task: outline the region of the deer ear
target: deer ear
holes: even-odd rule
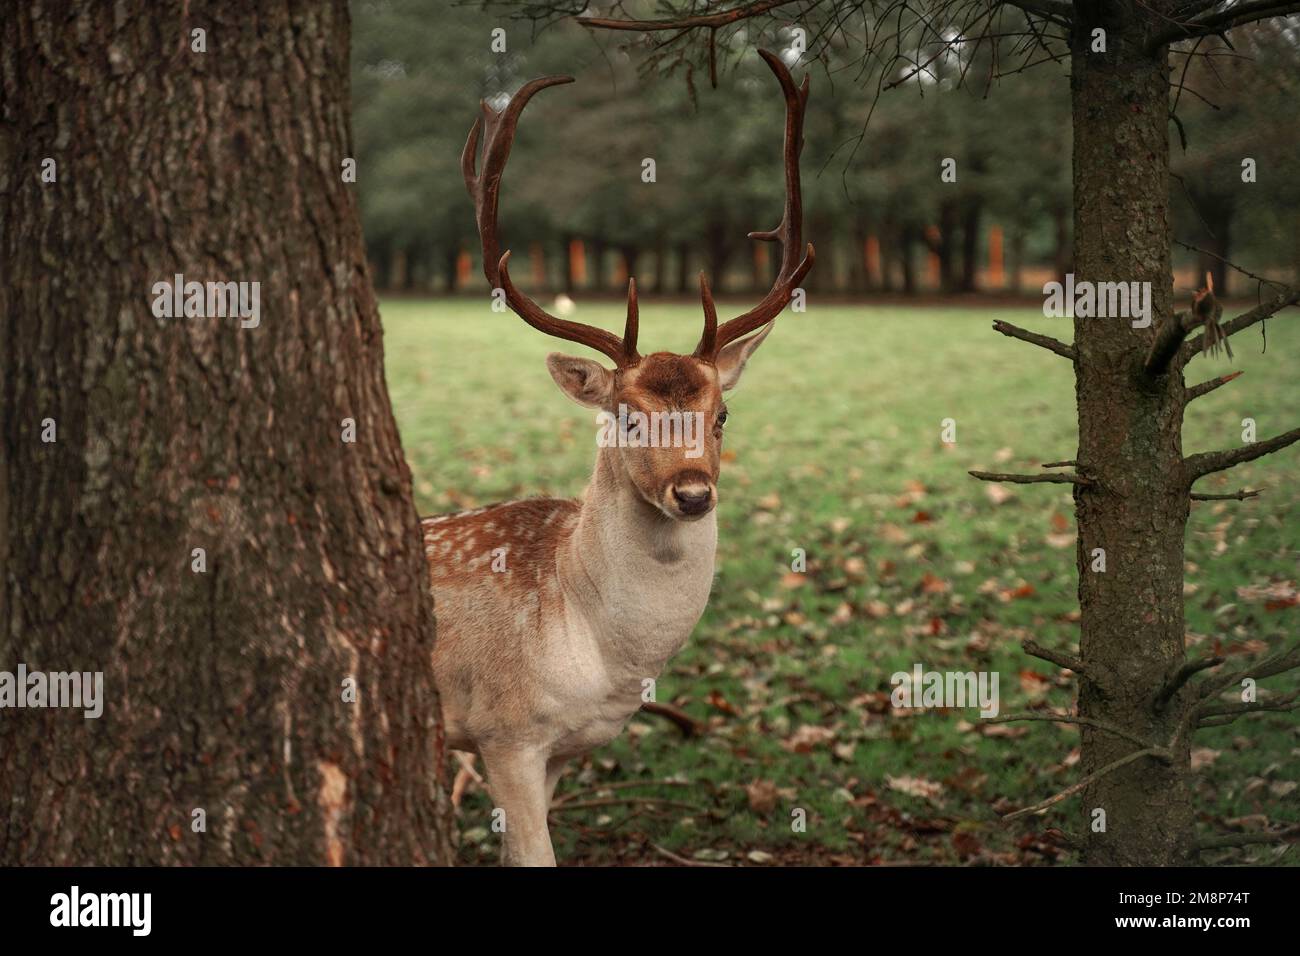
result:
[[[598,363],[588,359],[564,355],[560,353],[551,353],[547,358],[547,367],[552,377],[566,395],[580,404],[595,408],[604,408],[612,397],[614,374]]]
[[[733,389],[738,382],[750,356],[766,338],[774,326],[774,319],[761,328],[756,334],[729,344],[722,349],[715,363],[719,374],[720,386],[723,391]]]

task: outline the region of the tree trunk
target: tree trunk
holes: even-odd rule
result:
[[[706,230],[706,236],[709,264],[709,281],[715,294],[722,292],[725,285],[726,271],[734,246],[728,237],[730,228],[720,219],[715,218],[710,220]]]
[[[450,244],[445,247],[443,258],[445,271],[444,276],[444,291],[448,294],[452,294],[457,290],[459,278],[458,273],[459,250],[456,245]]]
[[[606,291],[608,287],[608,277],[606,269],[606,264],[608,245],[607,241],[598,237],[591,241],[591,279],[587,286],[598,293]]]
[[[8,710],[0,720],[0,862],[5,865],[234,864],[423,864],[449,861],[450,814],[442,790],[441,729],[429,662],[434,629],[412,487],[386,391],[380,326],[364,257],[354,193],[339,174],[350,143],[347,3],[229,2],[195,17],[183,2],[124,3],[16,5],[3,20],[0,236],[0,437],[0,662],[41,670],[103,672],[103,715],[96,720],[69,709]],[[154,285],[179,273],[188,281],[259,281],[260,324],[243,328],[239,318],[156,318]],[[37,172],[45,155],[58,161],[58,183],[41,185]],[[208,53],[190,52],[193,27],[205,28]],[[355,444],[340,441],[343,420],[355,419]],[[42,442],[42,419],[55,421],[57,442]],[[347,678],[355,680],[356,702],[343,701]]]
[[[887,293],[895,292],[894,267],[896,261],[901,261],[901,229],[894,216],[891,214],[886,217],[881,233],[881,261],[880,291]]]
[[[654,281],[652,289],[654,294],[662,294],[666,291],[667,283],[668,254],[666,242],[661,235],[654,240]]]
[[[561,254],[560,259],[562,266],[562,285],[564,293],[570,297],[574,295],[576,290],[575,271],[572,253],[572,247],[575,236],[565,233],[561,238]]]
[[[970,293],[977,291],[978,283],[978,272],[979,234],[982,215],[982,203],[976,198],[972,198],[968,202],[963,213],[962,234],[962,267],[960,283],[960,291]]]
[[[1231,232],[1235,211],[1235,204],[1231,195],[1220,195],[1200,197],[1193,193],[1199,211],[1204,220],[1207,231],[1203,240],[1204,252],[1198,254],[1198,268],[1194,283],[1198,288],[1203,284],[1205,272],[1210,273],[1213,278],[1215,293],[1221,297],[1226,297],[1229,293],[1230,274],[1226,264],[1231,258]]]
[[[1007,279],[1007,287],[1010,292],[1018,294],[1022,291],[1022,276],[1024,261],[1026,231],[1023,226],[1016,224],[1011,228],[1009,247]]]
[[[958,223],[960,218],[958,206],[955,200],[946,200],[941,204],[937,240],[931,247],[939,258],[940,278],[940,290],[947,295],[957,290],[958,283],[956,272],[956,260]]]
[[[675,289],[678,295],[686,295],[690,286],[689,278],[690,252],[689,243],[679,241],[676,245],[676,263],[677,267]]]
[[[1074,140],[1074,270],[1077,282],[1132,281],[1151,283],[1152,327],[1134,328],[1129,318],[1074,318],[1079,429],[1078,467],[1094,483],[1076,487],[1081,634],[1080,655],[1088,673],[1080,682],[1079,713],[1164,747],[1177,738],[1170,763],[1144,757],[1103,775],[1083,793],[1085,860],[1102,865],[1166,865],[1186,862],[1193,824],[1187,735],[1176,735],[1179,706],[1157,710],[1152,702],[1167,673],[1184,660],[1184,533],[1190,507],[1180,445],[1184,402],[1181,370],[1150,378],[1143,364],[1156,327],[1173,312],[1168,199],[1168,89],[1167,48],[1152,56],[1143,51],[1146,27],[1131,4],[1077,5],[1072,77]],[[1121,736],[1083,726],[1081,773],[1092,774],[1139,748]],[[1106,28],[1108,53],[1090,54],[1091,29]],[[1092,570],[1095,549],[1105,550],[1105,572]],[[1105,832],[1096,832],[1097,809],[1105,811]]]
[[[390,243],[385,239],[374,248],[374,287],[381,291],[389,291],[392,287],[392,280],[394,268],[394,252]]]
[[[1071,244],[1069,211],[1063,203],[1053,209],[1054,234],[1054,267],[1057,281],[1064,282],[1066,274],[1071,272],[1074,267],[1072,261],[1074,253]]]
[[[632,244],[621,244],[619,250],[624,268],[625,275],[629,278],[635,278],[637,274],[637,266],[640,255],[640,248]]]
[[[913,256],[913,248],[920,231],[914,225],[905,225],[900,231],[900,240],[898,246],[898,252],[902,278],[902,290],[904,294],[910,296],[916,294],[917,287]]]

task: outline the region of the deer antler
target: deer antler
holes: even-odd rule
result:
[[[521,88],[501,111],[494,111],[485,101],[481,105],[482,113],[470,131],[461,161],[466,187],[475,204],[476,219],[482,245],[484,274],[494,288],[502,288],[511,309],[533,327],[549,335],[588,346],[606,355],[621,369],[639,361],[636,345],[638,326],[638,306],[634,279],[629,281],[627,317],[622,339],[606,330],[552,316],[514,286],[508,274],[509,251],[500,254],[497,218],[500,184],[520,116],[531,97],[544,88],[574,82],[571,76],[553,75],[532,80]],[[484,134],[482,170],[476,173],[475,162],[480,132]]]
[[[813,265],[816,256],[811,243],[802,249],[802,205],[799,166],[799,157],[803,143],[803,120],[809,89],[809,77],[805,75],[802,86],[796,87],[789,71],[778,56],[766,50],[759,50],[759,54],[772,70],[781,85],[786,105],[786,119],[784,140],[785,206],[782,220],[775,230],[748,233],[750,238],[766,241],[779,241],[782,246],[782,264],[772,288],[756,307],[718,327],[715,307],[707,283],[701,273],[701,296],[705,313],[704,331],[694,356],[713,362],[725,346],[773,320],[789,303],[794,291]],[[802,259],[795,259],[803,251]]]

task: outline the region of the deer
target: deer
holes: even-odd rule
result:
[[[699,280],[704,317],[703,333],[693,354],[638,353],[638,305],[635,278],[629,278],[624,335],[550,315],[514,285],[508,271],[510,251],[501,254],[497,218],[502,176],[522,111],[536,92],[574,80],[560,74],[531,80],[499,112],[484,102],[463,149],[462,172],[474,205],[486,279],[520,319],[539,332],[601,352],[613,368],[587,357],[550,353],[546,368],[563,393],[579,404],[611,416],[620,409],[697,415],[705,427],[695,452],[671,443],[599,443],[592,478],[578,499],[527,498],[420,520],[437,625],[432,660],[446,747],[481,757],[493,809],[504,813],[503,863],[520,866],[554,866],[556,861],[546,819],[565,763],[613,740],[643,703],[643,691],[687,641],[705,610],[713,586],[721,446],[727,411],[722,395],[736,386],[749,358],[764,341],[815,261],[813,245],[803,247],[799,162],[809,81],[797,88],[783,61],[768,51],[759,52],[779,81],[785,101],[783,217],[775,230],[749,233],[750,238],[781,243],[783,258],[771,289],[754,308],[721,324],[704,272]],[[481,168],[476,164],[480,135],[483,141]]]

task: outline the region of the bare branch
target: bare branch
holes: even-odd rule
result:
[[[760,0],[754,3],[744,4],[732,9],[715,13],[656,20],[636,20],[601,17],[575,17],[576,22],[590,28],[640,32],[673,31],[703,28],[715,29],[761,15],[779,7],[791,4],[798,0]]]
[[[1046,468],[1073,467],[1077,467],[1078,462],[1075,460],[1066,460],[1054,462],[1042,463],[1041,467]]]
[[[1300,12],[1300,4],[1291,0],[1246,0],[1217,12],[1201,13],[1189,20],[1176,23],[1166,30],[1154,36],[1149,43],[1148,48],[1154,50],[1163,44],[1196,37],[1221,34],[1232,28],[1263,20]]]
[[[1003,816],[1001,821],[1008,822],[1019,817],[1041,812],[1061,802],[1112,772],[1143,758],[1150,757],[1169,763],[1172,759],[1171,754],[1163,748],[1149,747],[1131,753],[1103,767],[1062,791],[1044,801]]]
[[[1300,288],[1291,288],[1284,291],[1265,303],[1222,324],[1221,329],[1223,337],[1230,336],[1272,316],[1283,308],[1300,302]],[[1204,334],[1186,341],[1182,346],[1180,359],[1185,362],[1203,350],[1206,343]]]
[[[1090,485],[1092,481],[1080,475],[1069,473],[1053,473],[1028,475],[1018,474],[992,473],[980,471],[968,471],[970,475],[980,480],[988,481],[1018,483],[1068,483],[1082,485]]]
[[[555,804],[550,807],[549,812],[554,813],[585,809],[591,809],[618,806],[636,805],[657,806],[700,812],[702,808],[698,805],[685,802],[651,797],[631,797],[615,797]]]
[[[1296,702],[1300,695],[1300,689],[1273,699],[1246,703],[1224,704],[1211,701],[1201,704],[1197,710],[1198,717],[1237,717],[1258,712],[1283,712],[1295,710],[1297,706]]]
[[[1279,831],[1250,834],[1237,834],[1219,837],[1208,838],[1197,841],[1194,847],[1195,852],[1224,848],[1239,847],[1249,845],[1268,844],[1286,841],[1300,835],[1300,825],[1285,828]]]
[[[1198,719],[1196,726],[1197,730],[1226,726],[1234,723],[1240,718],[1259,713],[1280,712],[1292,712],[1300,710],[1300,703],[1294,703],[1288,706],[1262,706],[1240,711],[1230,714],[1214,714]]]
[[[1042,647],[1032,640],[1027,640],[1022,643],[1022,649],[1028,654],[1079,674],[1084,674],[1088,671],[1083,661],[1076,656],[1047,649]]]
[[[724,862],[701,861],[685,858],[655,843],[647,844],[656,852],[675,863],[682,866],[700,868],[730,868],[731,864]]]
[[[1199,694],[1204,700],[1216,696],[1228,687],[1238,683],[1247,677],[1258,680],[1273,676],[1295,668],[1300,667],[1300,639],[1277,653],[1257,661],[1252,665],[1227,674],[1208,679],[1199,686]]]
[[[1154,706],[1157,711],[1164,709],[1168,702],[1187,681],[1198,672],[1224,663],[1225,658],[1217,656],[1209,656],[1186,661],[1166,680],[1157,694],[1154,701]]]
[[[1047,349],[1063,357],[1073,360],[1075,356],[1074,348],[1052,337],[1032,332],[1001,320],[996,320],[992,327],[1000,333]]]
[[[1073,19],[1073,5],[1063,0],[1004,0],[1008,5],[1016,7],[1028,13],[1032,13],[1063,27],[1069,28]]]
[[[1209,393],[1241,376],[1244,371],[1237,371],[1199,384],[1186,389],[1184,395],[1185,401],[1190,401]]]
[[[1187,474],[1194,480],[1205,475],[1230,468],[1240,464],[1254,460],[1282,449],[1300,440],[1300,427],[1266,440],[1245,445],[1240,448],[1222,451],[1201,453],[1187,457],[1183,462]]]
[[[586,797],[600,794],[601,792],[652,787],[687,787],[695,785],[686,781],[653,779],[651,780],[640,780],[605,782],[568,792],[555,798],[551,808],[575,801],[580,797]]]
[[[1117,726],[1085,717],[1050,713],[1046,714],[1015,714],[983,719],[982,723],[1004,723],[1026,721],[1040,721],[1088,726],[1111,734],[1136,744],[1140,747],[1151,749],[1159,749],[1147,741]]]
[[[1231,717],[1227,717],[1205,718],[1198,721],[1195,729],[1199,730],[1213,727],[1226,726],[1234,722],[1238,716]]]
[[[1262,493],[1258,490],[1245,489],[1232,493],[1221,494],[1203,493],[1191,493],[1190,500],[1197,501],[1236,500],[1245,500],[1251,498],[1258,497]]]
[[[1161,323],[1146,359],[1145,364],[1146,371],[1153,375],[1163,374],[1177,354],[1186,336],[1200,324],[1200,320],[1192,311],[1184,310],[1176,313],[1169,319]]]

